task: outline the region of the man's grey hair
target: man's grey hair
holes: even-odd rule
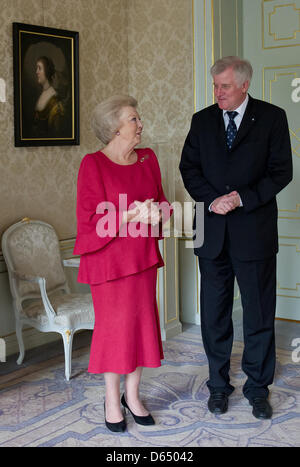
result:
[[[252,67],[249,61],[240,58],[236,56],[226,56],[228,57],[221,58],[214,63],[210,70],[211,74],[213,77],[225,71],[226,69],[231,68],[234,70],[236,81],[240,87],[245,81],[249,81],[249,85],[250,84],[253,73]]]
[[[120,118],[123,108],[128,106],[136,108],[138,104],[137,100],[130,96],[124,95],[115,95],[105,100],[97,105],[93,112],[92,117],[92,127],[98,139],[99,139],[106,145],[111,141],[118,130],[120,126]]]

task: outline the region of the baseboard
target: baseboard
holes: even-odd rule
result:
[[[173,326],[168,324],[168,326],[165,330],[165,338],[164,340],[174,337],[179,334],[182,333],[182,324],[179,322],[175,322]]]
[[[23,328],[23,338],[25,349],[25,358],[26,356],[26,350],[27,350],[58,340],[62,340],[60,333],[50,332],[44,333],[39,331],[34,328]],[[15,333],[11,333],[11,334],[3,338],[5,342],[6,346],[6,356],[17,354],[19,353],[19,348],[16,335]]]

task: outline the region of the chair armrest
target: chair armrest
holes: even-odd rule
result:
[[[41,296],[44,307],[49,320],[52,320],[56,315],[56,313],[53,308],[47,294],[46,287],[46,279],[42,277],[29,275],[30,274],[23,274],[19,273],[14,270],[12,272],[13,277],[16,279],[22,280],[38,284],[40,289]]]
[[[66,267],[79,267],[80,263],[80,258],[72,258],[68,259],[64,259],[63,261],[63,265]]]

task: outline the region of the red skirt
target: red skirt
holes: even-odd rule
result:
[[[95,325],[92,338],[88,371],[92,373],[100,373],[109,372],[121,374],[127,374],[133,372],[138,367],[161,367],[161,361],[164,357],[161,339],[159,319],[156,298],[157,265],[139,273],[97,285],[91,285],[91,290],[95,314]]]

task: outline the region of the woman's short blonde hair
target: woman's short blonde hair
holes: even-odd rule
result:
[[[98,139],[100,139],[104,144],[108,144],[112,140],[119,128],[120,124],[120,118],[121,112],[124,107],[130,106],[136,108],[138,104],[137,100],[130,96],[124,95],[115,95],[105,100],[97,105],[92,115],[92,127]]]

